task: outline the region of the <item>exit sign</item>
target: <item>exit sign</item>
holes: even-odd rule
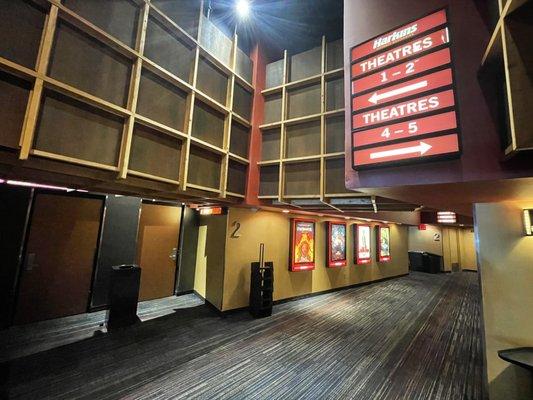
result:
[[[389,166],[459,156],[461,151],[461,145],[455,94],[455,86],[447,14],[446,9],[442,9],[369,40],[351,49],[351,118],[352,168],[357,169],[368,167]]]

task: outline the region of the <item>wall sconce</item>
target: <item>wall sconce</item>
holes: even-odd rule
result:
[[[533,236],[533,233],[532,226],[531,222],[533,218],[533,209],[526,209],[524,210],[523,211],[523,218],[525,235],[529,236]]]

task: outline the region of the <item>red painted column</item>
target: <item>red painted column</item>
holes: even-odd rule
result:
[[[252,126],[250,134],[249,164],[246,189],[245,205],[260,205],[258,197],[259,191],[259,186],[260,170],[257,164],[261,158],[261,132],[258,126],[263,122],[264,110],[264,99],[261,93],[265,86],[266,61],[262,52],[259,44],[256,44],[250,56],[253,63],[253,85],[255,89],[253,98],[252,113]]]

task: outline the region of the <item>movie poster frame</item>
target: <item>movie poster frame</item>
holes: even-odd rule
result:
[[[289,263],[289,271],[294,272],[311,271],[315,269],[316,263],[316,221],[312,219],[291,218],[290,222],[291,226],[290,235]],[[296,227],[299,222],[309,223],[313,223],[313,261],[304,263],[296,263],[294,260],[295,253],[295,249]]]
[[[347,223],[342,221],[327,221],[327,238],[326,242],[327,248],[327,267],[330,268],[344,267],[347,266],[348,257],[347,254]],[[345,256],[343,260],[332,260],[332,243],[331,239],[332,227],[334,225],[340,225],[344,226],[345,246],[344,254]]]
[[[377,232],[376,239],[377,239],[376,244],[376,246],[378,262],[383,263],[389,262],[392,260],[391,249],[391,235],[390,226],[388,225],[378,225],[376,228]],[[386,229],[389,233],[388,238],[389,236],[389,255],[382,255],[381,250],[381,235],[382,229]]]
[[[354,260],[355,264],[360,265],[370,264],[372,261],[372,229],[371,225],[367,224],[353,224],[354,238]],[[358,248],[359,250],[359,227],[367,227],[369,231],[369,247],[370,245],[369,254],[369,258],[360,258]]]

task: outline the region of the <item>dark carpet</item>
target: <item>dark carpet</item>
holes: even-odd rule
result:
[[[255,320],[243,312],[222,318],[205,306],[177,309],[175,313],[145,322],[134,328],[100,335],[3,364],[3,394],[9,398],[43,399],[47,398],[66,399],[166,399],[170,398],[201,399],[481,399],[482,364],[480,322],[480,297],[477,274],[466,272],[443,275],[412,273],[406,277],[277,305],[271,318]]]

